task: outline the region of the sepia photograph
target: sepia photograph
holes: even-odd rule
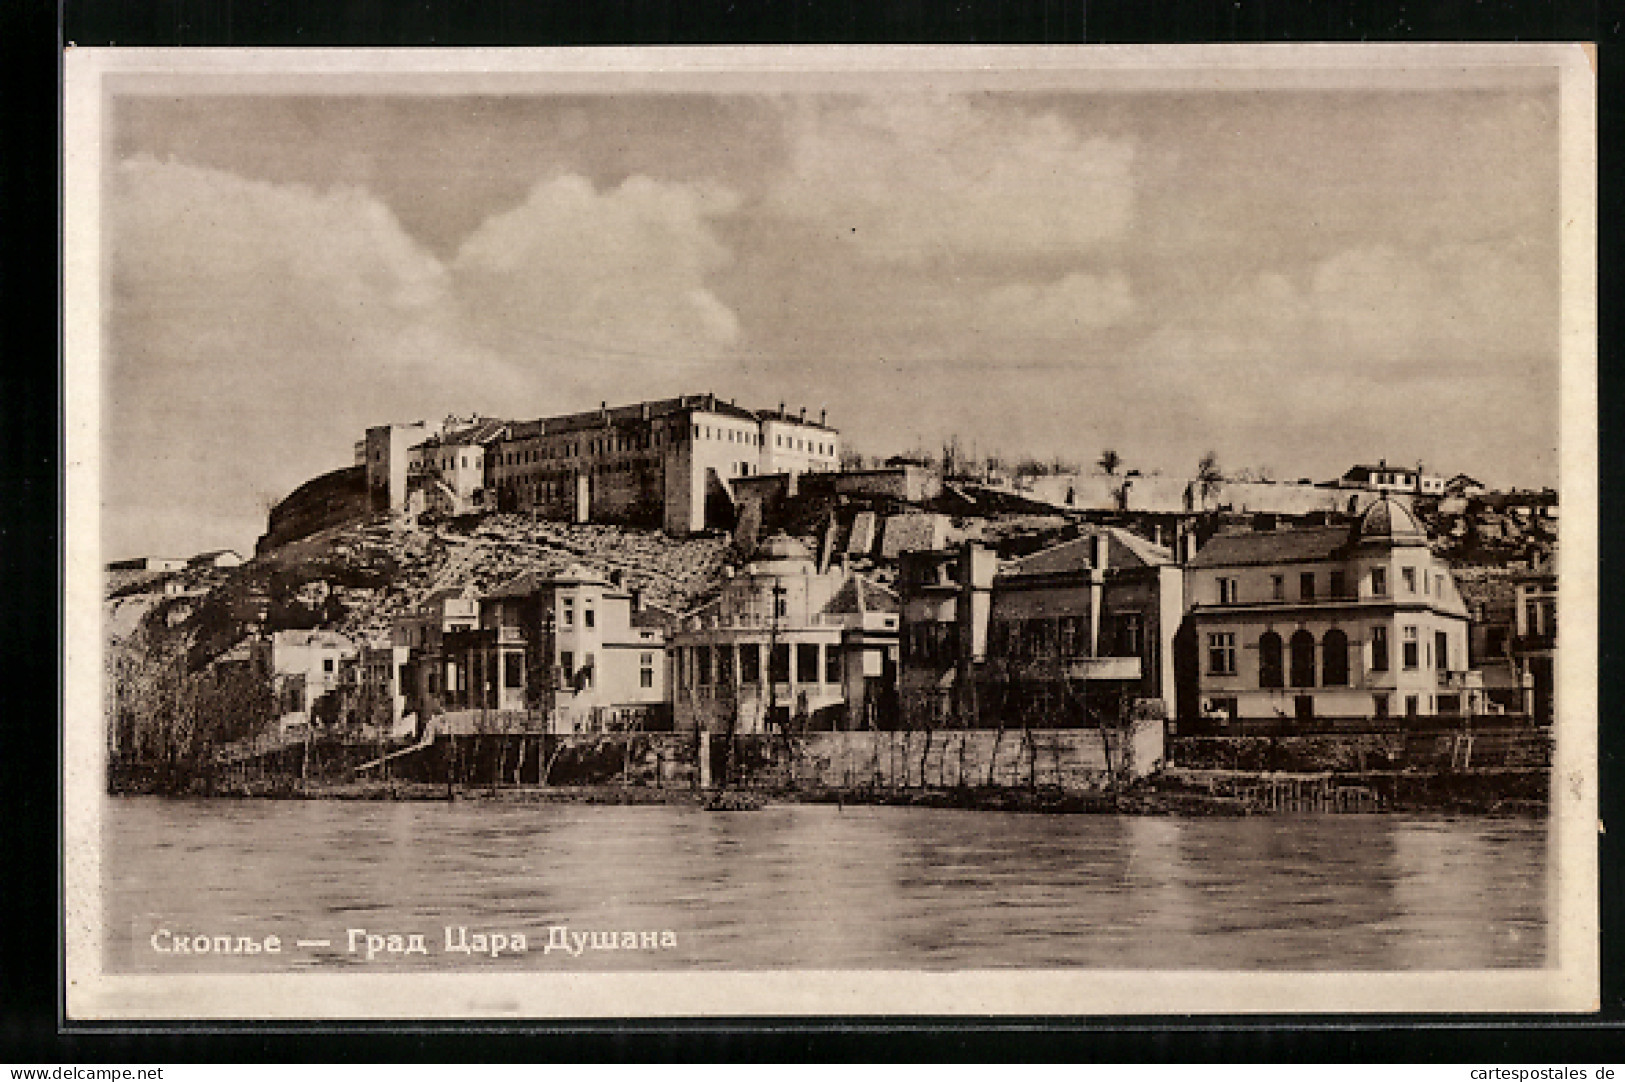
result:
[[[1581,45],[1406,46],[485,50],[70,49],[65,62],[66,551],[63,734],[66,1007],[68,1019],[610,1018],[1597,1010],[1595,73]]]

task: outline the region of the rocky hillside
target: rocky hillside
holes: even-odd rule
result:
[[[116,644],[141,630],[172,640],[184,640],[193,666],[201,666],[256,629],[329,628],[357,638],[384,636],[395,618],[436,590],[467,586],[486,591],[524,570],[551,572],[579,562],[605,572],[620,571],[627,587],[640,589],[648,602],[682,612],[715,595],[732,544],[725,538],[672,539],[660,533],[596,525],[572,525],[497,514],[482,519],[425,527],[393,525],[377,520],[330,528],[264,552],[238,569],[109,579],[106,632]]]

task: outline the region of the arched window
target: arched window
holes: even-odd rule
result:
[[[1322,639],[1322,685],[1327,686],[1347,686],[1349,682],[1348,641],[1346,634],[1340,630],[1335,628],[1328,631]]]
[[[1283,644],[1280,635],[1271,630],[1262,635],[1259,641],[1259,687],[1264,688],[1280,688],[1284,687],[1283,662]]]
[[[1292,635],[1290,642],[1290,679],[1292,687],[1312,687],[1315,683],[1315,639],[1309,631],[1300,629]]]

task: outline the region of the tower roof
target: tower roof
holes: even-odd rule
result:
[[[1428,536],[1411,510],[1404,503],[1384,497],[1372,502],[1360,519],[1357,529],[1358,540],[1362,544],[1409,544],[1426,545]]]

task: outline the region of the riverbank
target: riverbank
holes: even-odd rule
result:
[[[1213,817],[1284,814],[1385,814],[1439,813],[1493,817],[1539,817],[1548,813],[1545,773],[1503,771],[1436,775],[1381,773],[1345,775],[1170,769],[1118,788],[1070,791],[1054,787],[745,787],[754,800],[740,803],[746,809],[756,802],[866,806],[893,806],[1043,814],[1084,814]],[[232,799],[447,802],[497,802],[507,804],[714,805],[715,792],[683,787],[607,784],[548,786],[456,786],[396,779],[309,780],[276,778],[258,781],[223,783],[185,795]],[[153,794],[157,789],[139,786],[116,789],[116,795]]]

